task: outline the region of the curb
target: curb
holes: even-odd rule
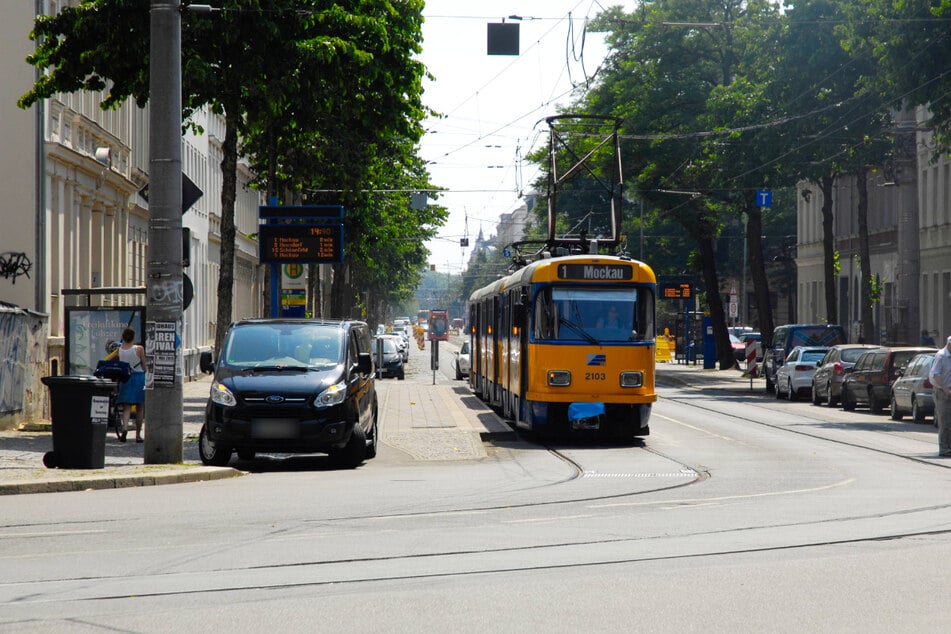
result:
[[[38,480],[4,484],[0,484],[0,496],[5,495],[44,493],[113,489],[133,487],[220,480],[247,475],[243,472],[229,467],[197,467],[183,466],[180,471],[170,471],[166,469],[152,473],[120,475],[98,475],[87,477],[68,478],[61,480]]]

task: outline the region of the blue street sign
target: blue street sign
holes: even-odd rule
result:
[[[767,208],[772,206],[772,194],[771,190],[757,190],[756,196],[757,198],[757,206]]]

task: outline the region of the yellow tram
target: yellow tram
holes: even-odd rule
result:
[[[648,436],[651,407],[655,400],[655,276],[650,266],[625,256],[587,255],[540,258],[507,276],[472,293],[468,302],[471,344],[470,384],[476,393],[521,428],[538,432],[592,431],[625,437]]]

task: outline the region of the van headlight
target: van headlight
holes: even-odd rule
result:
[[[558,387],[571,386],[571,375],[570,371],[562,370],[551,370],[547,372],[548,384],[550,386]]]
[[[347,382],[341,382],[329,387],[318,395],[314,402],[314,407],[319,409],[328,407],[342,403],[346,400],[347,392]]]
[[[210,396],[212,402],[227,407],[232,407],[237,405],[237,400],[231,391],[223,384],[219,382],[216,382],[211,385]]]
[[[643,387],[643,373],[639,371],[631,371],[629,372],[622,372],[620,376],[620,383],[621,387]]]

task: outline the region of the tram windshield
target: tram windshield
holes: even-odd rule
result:
[[[581,340],[589,343],[643,341],[654,340],[654,317],[653,295],[648,287],[619,288],[563,287],[554,286],[545,289],[536,296],[534,316],[534,335],[536,340]]]

